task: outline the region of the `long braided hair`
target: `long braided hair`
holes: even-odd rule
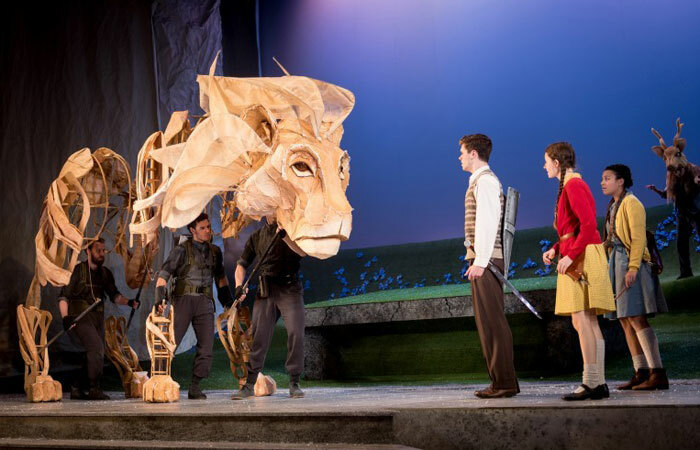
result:
[[[557,226],[558,206],[564,188],[565,176],[567,169],[574,169],[576,164],[576,158],[573,146],[567,142],[555,142],[546,147],[545,152],[550,159],[558,161],[560,166],[559,187],[554,212],[554,221],[553,225],[556,230]]]
[[[612,197],[607,207],[604,230],[604,246],[608,249],[612,247],[612,240],[616,234],[615,227],[615,222],[621,202],[627,194],[627,190],[633,185],[631,171],[628,166],[621,164],[613,164],[605,168],[604,171],[610,171],[614,173],[617,179],[623,179],[623,191],[617,201]],[[614,214],[611,218],[611,207],[615,202]],[[610,233],[608,233],[607,224],[610,223]]]

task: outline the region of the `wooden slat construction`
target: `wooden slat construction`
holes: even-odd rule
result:
[[[118,370],[123,385],[126,398],[142,398],[143,388],[144,383],[148,380],[147,372],[143,371],[139,363],[138,357],[129,344],[127,334],[125,318],[112,316],[105,321],[105,332],[106,354]]]
[[[29,402],[41,402],[60,401],[62,397],[62,388],[61,384],[48,375],[49,369],[49,358],[47,345],[47,331],[53,317],[48,311],[44,311],[32,306],[28,308],[18,304],[17,311],[17,327],[19,334],[20,350],[25,363],[25,379],[24,388]],[[38,342],[36,341],[38,332]]]
[[[179,385],[171,377],[171,363],[176,348],[174,328],[174,308],[171,304],[168,309],[167,316],[159,315],[154,305],[146,321],[146,340],[149,353],[151,357],[151,378],[143,384],[143,401],[151,403],[158,403],[177,402],[179,398]]]

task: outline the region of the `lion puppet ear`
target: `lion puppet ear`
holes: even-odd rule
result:
[[[278,132],[277,121],[274,117],[269,109],[260,104],[256,104],[245,109],[241,115],[242,120],[248,124],[268,147],[272,148],[277,139]]]

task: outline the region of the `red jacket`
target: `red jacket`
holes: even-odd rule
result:
[[[597,228],[595,202],[589,187],[576,173],[565,184],[559,201],[557,213],[557,230],[560,240],[553,247],[562,257],[567,256],[573,260],[585,251],[586,246],[590,244],[601,244],[601,238]],[[574,236],[562,241],[561,237],[573,232]]]

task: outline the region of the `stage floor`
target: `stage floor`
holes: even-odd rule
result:
[[[231,400],[232,391],[206,391],[207,400],[188,400],[186,390],[182,390],[179,402],[167,404],[146,403],[139,399],[123,399],[123,392],[108,392],[112,399],[108,401],[82,401],[70,400],[65,392],[63,402],[47,403],[27,403],[24,395],[0,395],[0,415],[30,416],[35,415],[104,415],[109,416],[161,414],[175,415],[268,414],[360,414],[385,412],[390,413],[397,409],[486,408],[585,408],[593,406],[630,407],[700,405],[700,380],[673,380],[669,390],[648,392],[632,391],[615,391],[613,387],[623,381],[608,381],[611,391],[611,398],[598,401],[564,402],[559,398],[577,386],[574,382],[521,383],[521,394],[511,398],[486,400],[476,398],[472,392],[487,386],[482,384],[466,385],[396,386],[383,386],[336,388],[304,388],[307,397],[300,399],[290,399],[286,388],[280,389],[272,396],[235,401]]]
[[[644,392],[611,390],[611,398],[598,401],[564,402],[559,398],[577,385],[572,382],[522,382],[520,395],[509,399],[481,400],[473,396],[473,391],[486,385],[378,386],[349,388],[308,388],[304,399],[290,399],[286,389],[280,389],[275,395],[241,401],[230,401],[231,391],[206,391],[208,400],[188,400],[183,390],[180,402],[168,404],[147,404],[138,399],[122,399],[122,392],[110,392],[113,401],[73,401],[68,399],[55,403],[29,404],[22,395],[0,395],[0,447],[16,439],[86,439],[95,440],[124,439],[140,442],[166,437],[168,442],[204,442],[293,443],[378,445],[426,448],[494,448],[508,445],[581,448],[595,444],[595,448],[620,448],[621,443],[637,448],[659,448],[678,447],[700,437],[700,380],[673,380],[669,391]],[[608,381],[611,388],[620,382]]]

